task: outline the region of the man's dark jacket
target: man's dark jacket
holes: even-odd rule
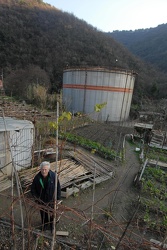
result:
[[[48,179],[46,187],[44,189],[43,181],[43,177],[40,171],[35,177],[32,183],[31,188],[31,193],[35,199],[39,201],[41,200],[46,203],[54,201],[55,183],[55,174],[53,171],[49,170],[48,177]],[[60,200],[61,198],[61,189],[59,180],[57,180],[57,200]]]

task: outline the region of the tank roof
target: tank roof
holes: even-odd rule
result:
[[[15,131],[26,128],[26,129],[31,128],[35,127],[34,126],[32,122],[27,120],[19,120],[9,117],[4,117],[6,118],[0,117],[0,132],[7,131]]]
[[[114,73],[112,72],[120,73],[124,73],[137,75],[137,73],[135,71],[131,70],[124,69],[113,67],[95,67],[91,66],[93,67],[74,67],[66,68],[65,67],[64,72],[75,71],[90,71],[105,72],[109,72],[110,74],[110,72]]]

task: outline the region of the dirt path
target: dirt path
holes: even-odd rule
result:
[[[96,186],[95,191],[95,200],[93,208],[93,215],[94,221],[98,228],[102,227],[110,232],[113,238],[118,239],[112,243],[117,244],[123,233],[128,222],[135,211],[133,206],[134,202],[138,200],[138,194],[136,189],[134,188],[133,183],[134,178],[138,171],[139,171],[140,165],[139,161],[133,147],[128,143],[126,143],[126,155],[124,163],[114,163],[114,167],[115,171],[114,178],[107,181]],[[62,202],[63,204],[71,208],[79,213],[84,214],[87,219],[91,218],[92,214],[93,193],[92,188],[91,188],[80,193],[75,197],[70,197]],[[70,233],[70,235],[74,240],[77,234],[81,238],[86,234],[85,230],[89,231],[89,227],[84,227],[82,226],[85,222],[77,219],[77,212],[75,215],[67,213],[65,217],[61,219],[60,224],[58,227],[63,230],[67,228]],[[79,226],[79,220],[81,221]],[[87,226],[89,225],[87,222]]]
[[[111,198],[111,207],[118,221],[123,219],[127,221],[129,218],[129,211],[125,212],[125,211],[130,204],[129,203],[132,199],[133,201],[138,198],[136,196],[136,191],[134,188],[133,184],[134,178],[138,171],[139,171],[140,165],[139,160],[138,160],[133,147],[128,143],[126,143],[125,160],[125,161],[120,167],[120,168],[117,173],[118,175],[118,180],[114,187],[115,191]]]

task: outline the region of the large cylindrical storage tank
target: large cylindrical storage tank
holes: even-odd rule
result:
[[[89,115],[93,117],[98,117],[98,120],[105,121],[122,121],[126,120],[129,116],[130,109],[135,79],[136,74],[132,71],[113,69],[114,70],[103,68],[77,68],[73,69],[68,69],[64,70],[63,75],[63,102],[67,110],[73,113],[77,112],[81,112]],[[105,107],[101,110],[99,114],[95,116],[94,108],[96,104],[101,104],[106,102],[107,103]]]

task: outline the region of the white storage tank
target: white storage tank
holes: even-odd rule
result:
[[[80,112],[91,115],[91,117],[101,121],[124,121],[128,119],[129,115],[135,80],[136,73],[132,71],[127,70],[100,68],[95,68],[82,68],[68,69],[64,70],[63,75],[63,102],[67,110],[71,112]],[[95,105],[105,103],[107,103],[105,107],[101,110],[99,114],[95,114],[94,109]]]

